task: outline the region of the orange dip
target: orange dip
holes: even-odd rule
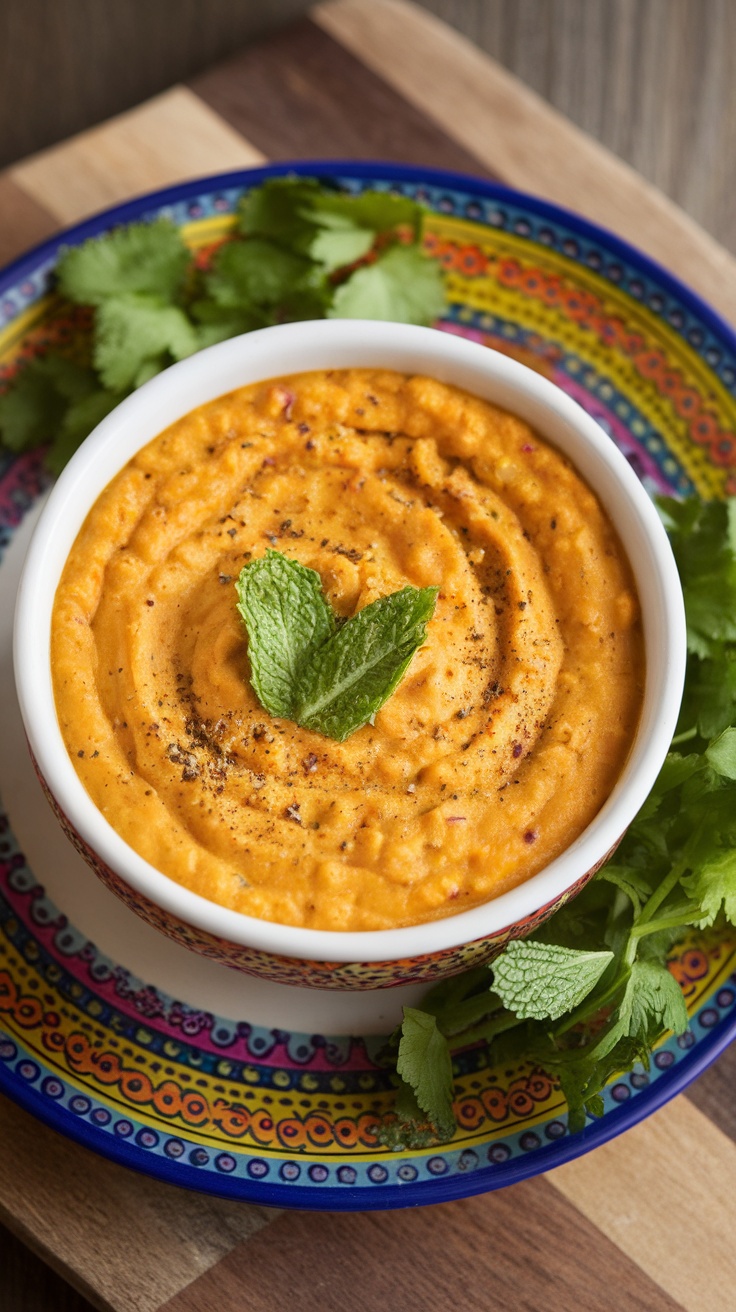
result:
[[[251,386],[214,400],[184,417],[141,450],[103,492],[85,522],[64,569],[53,614],[52,657],[59,722],[74,765],[99,810],[138,853],[177,882],[218,903],[266,920],[328,930],[378,930],[437,919],[472,907],[526,880],[563,851],[593,819],[618,779],[634,736],[643,696],[644,656],[638,604],[629,564],[601,506],[567,460],[518,419],[449,385],[385,371],[350,370],[308,374]],[[270,546],[318,571],[331,606],[344,616],[407,584],[442,588],[427,639],[398,689],[374,719],[341,744],[264,712],[250,685],[246,634],[236,610],[235,581],[243,564]]]

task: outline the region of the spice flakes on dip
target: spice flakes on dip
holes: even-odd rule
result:
[[[564,850],[596,815],[622,770],[635,733],[643,697],[644,653],[638,604],[629,563],[600,504],[570,464],[522,421],[492,405],[433,379],[358,369],[305,374],[242,388],[188,414],[143,448],[101,494],[72,548],[56,597],[51,632],[57,714],[70,755],[95,804],[131,847],[168,876],[215,902],[264,920],[328,930],[380,930],[440,918],[477,905],[530,878]],[[263,709],[250,682],[247,634],[238,612],[235,584],[243,567],[270,549],[318,573],[326,601],[341,619],[406,586],[440,589],[424,640],[395,691],[370,721],[341,743]]]

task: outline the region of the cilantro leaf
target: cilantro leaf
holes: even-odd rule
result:
[[[713,924],[722,907],[726,917],[732,924],[736,924],[736,848],[713,855],[698,866],[691,875],[683,878],[682,883],[685,890],[697,905],[703,914],[697,922],[700,928],[705,928]]]
[[[730,780],[736,780],[736,727],[727,727],[706,749],[705,755],[708,762],[719,775]]]
[[[668,532],[680,575],[685,600],[689,649],[702,659],[721,656],[720,643],[736,641],[736,558],[730,530],[732,513],[726,502],[700,502],[696,497],[682,503],[670,498],[658,498],[658,504]]]
[[[427,625],[433,615],[439,590],[436,586],[419,589],[408,586],[399,591],[374,601],[344,623],[320,649],[316,658],[300,670],[296,694],[296,718],[299,724],[318,731],[338,741],[342,741],[372,718],[394,691],[403,677],[413,656],[426,637]]]
[[[82,400],[96,385],[94,372],[60,355],[31,360],[24,368],[7,393],[0,397],[0,432],[4,446],[11,451],[20,452],[54,440],[59,432],[69,405]]]
[[[328,218],[339,219],[357,228],[383,233],[402,227],[411,227],[415,240],[418,240],[422,227],[423,207],[409,198],[375,190],[367,190],[359,194],[323,191],[314,194],[307,203],[310,215],[316,222],[326,226]]]
[[[123,398],[124,393],[100,389],[96,389],[70,405],[66,411],[57,434],[46,457],[46,462],[52,473],[60,473],[68,461],[84,440],[101,421]]]
[[[445,303],[442,273],[438,265],[427,258],[417,247],[397,245],[391,247],[371,265],[357,269],[348,280],[337,287],[331,308],[327,312],[328,317],[388,320],[427,325],[433,323],[442,312]]]
[[[325,216],[328,221],[324,221],[309,245],[310,257],[322,266],[325,272],[329,273],[355,262],[367,254],[373,246],[375,235],[373,231],[355,227],[337,217]]]
[[[494,988],[504,1005],[520,1019],[557,1019],[578,1005],[596,985],[613,958],[612,951],[583,951],[531,940],[516,940],[509,943],[504,952],[492,963]]]
[[[288,176],[283,178],[273,178],[247,193],[240,203],[240,230],[246,237],[263,236],[294,251],[306,254],[319,227],[309,215],[309,208],[314,198],[319,196],[322,189],[316,179]]]
[[[137,294],[111,297],[99,305],[96,314],[96,339],[94,349],[94,362],[105,388],[119,390],[138,385],[151,376],[150,365],[155,362],[161,367],[173,360],[180,360],[196,351],[198,344],[196,332],[182,309],[165,304],[154,296]]]
[[[545,1057],[546,1063],[557,1075],[561,1089],[568,1103],[568,1127],[571,1133],[577,1133],[585,1127],[587,1114],[597,1118],[603,1115],[604,1107],[601,1092],[612,1075],[630,1071],[638,1061],[647,1063],[647,1046],[622,1034],[604,1055],[590,1056],[584,1050],[581,1055],[574,1050]]]
[[[323,594],[319,573],[269,548],[265,556],[244,566],[237,581],[238,609],[248,633],[252,685],[262,705],[273,715],[294,719],[296,710],[296,692],[301,667],[334,632],[336,619]]]
[[[633,965],[620,1010],[620,1018],[623,1036],[646,1042],[651,1037],[655,1037],[663,1030],[671,1030],[676,1034],[682,1034],[687,1028],[688,1022],[687,1009],[681,989],[674,977],[664,964],[649,960],[636,960]]]
[[[170,220],[161,219],[151,223],[134,223],[89,240],[64,252],[57,268],[58,283],[61,294],[71,300],[84,305],[98,305],[111,296],[144,293],[158,296],[165,300],[172,300],[181,290],[191,258],[180,232]]]
[[[316,179],[293,176],[269,180],[246,195],[240,205],[240,229],[247,237],[262,236],[287,249],[309,255],[330,270],[353,262],[369,250],[376,235],[407,226],[411,227],[416,242],[420,237],[423,207],[408,198],[370,190],[355,196],[322,187]],[[329,241],[329,234],[344,234],[344,243]]]
[[[49,443],[47,462],[57,473],[101,416],[127,392],[142,385],[168,365],[216,342],[271,324],[341,315],[393,318],[410,322],[431,322],[443,308],[442,271],[419,253],[424,208],[408,198],[375,191],[350,196],[311,178],[290,177],[270,179],[244,196],[240,208],[241,235],[219,249],[209,272],[200,272],[178,229],[168,219],[130,224],[62,252],[56,271],[59,294],[94,310],[89,348],[94,370],[86,370],[54,354],[25,366],[0,399],[0,438],[5,449],[17,452]],[[83,391],[69,393],[59,375],[79,368],[85,378]],[[374,249],[384,251],[369,268],[353,267]],[[412,230],[414,246],[399,245],[408,228]]]
[[[264,311],[257,309],[246,310],[237,308],[226,308],[220,305],[213,299],[205,297],[194,302],[190,308],[191,317],[196,321],[198,350],[213,344],[268,325],[268,316]]]
[[[312,261],[300,255],[281,248],[271,241],[255,237],[246,241],[229,243],[222,247],[216,258],[212,272],[205,277],[205,287],[211,298],[221,307],[252,312],[257,309],[269,309],[288,304],[295,293],[310,291],[315,297],[320,293],[319,281]],[[324,291],[323,296],[326,303],[328,293]]]
[[[418,1104],[442,1138],[449,1138],[454,1133],[456,1122],[453,1110],[453,1087],[452,1064],[447,1041],[438,1028],[435,1018],[420,1010],[405,1006],[396,1067],[398,1075],[413,1091]]]

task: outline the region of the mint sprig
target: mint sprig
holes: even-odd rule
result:
[[[410,1018],[412,1036],[423,1012],[455,1052],[483,1042],[489,1046],[488,1060],[495,1065],[533,1063],[554,1075],[568,1103],[568,1127],[575,1132],[604,1111],[603,1090],[612,1075],[649,1063],[652,1048],[663,1032],[683,1033],[689,1023],[683,993],[666,963],[672,947],[692,929],[736,923],[736,506],[736,498],[724,503],[678,502],[663,498],[659,503],[679,568],[687,613],[689,656],[681,715],[673,745],[655,785],[609,864],[577,895],[527,940],[510,944],[489,968],[480,968],[436,986]],[[395,1112],[377,1128],[380,1141],[395,1149],[449,1138],[446,1095],[437,1093],[447,1063],[437,1044],[422,1055],[415,1045],[410,1090],[418,1110],[413,1110],[397,1060],[407,1023],[406,1018],[385,1051],[397,1072],[398,1090]]]
[[[371,719],[395,691],[418,647],[424,642],[439,590],[436,586],[419,589],[409,586],[377,600],[340,624],[322,592],[319,574],[270,548],[263,557],[244,565],[237,581],[238,609],[247,631],[252,685],[263,707],[273,715],[286,718],[341,742]]]
[[[265,556],[248,564],[242,569],[237,581],[238,609],[247,631],[252,685],[263,707],[273,716],[296,719],[297,693],[302,668],[308,664],[314,652],[330,638],[336,627],[335,617],[323,593],[320,574],[269,548]]]

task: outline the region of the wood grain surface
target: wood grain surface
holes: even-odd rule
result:
[[[100,209],[139,193],[176,182],[188,177],[262,164],[264,156],[250,145],[219,116],[208,112],[202,101],[184,87],[176,87],[141,106],[12,168],[7,175],[16,186],[63,225],[72,224]]]
[[[417,30],[415,9],[399,0],[342,0],[317,6],[315,21],[390,82],[411,104],[436,121],[480,161],[511,186],[537,194],[572,209],[616,232],[668,267],[677,271],[683,250],[688,252],[688,281],[731,321],[736,321],[736,261],[688,217],[626,164],[604,150],[462,37],[426,16]]]
[[[541,1308],[584,1309],[611,1312],[610,1291],[617,1290],[617,1308],[633,1312],[673,1312],[681,1307],[546,1180],[534,1180],[500,1192],[424,1209],[387,1213],[322,1215],[314,1213],[286,1214],[246,1245],[235,1248],[219,1267],[196,1280],[165,1305],[165,1312],[196,1312],[217,1305],[218,1312],[241,1312],[247,1287],[248,1312],[272,1312],[297,1305],[306,1312],[336,1312],[347,1307],[362,1312],[396,1309],[402,1312],[445,1312],[450,1306],[494,1312],[540,1312]]]
[[[679,1308],[700,1312],[736,1306],[733,1179],[736,1166],[736,1051],[730,1050],[692,1089],[620,1139],[550,1174],[504,1191],[427,1209],[386,1214],[282,1214],[190,1194],[131,1173],[63,1139],[0,1098],[0,1219],[17,1237],[0,1236],[0,1312],[174,1312],[303,1309],[444,1309],[449,1304],[483,1308],[655,1312]],[[0,249],[7,257],[62,225],[126,196],[178,179],[272,158],[371,155],[482,172],[558,198],[584,213],[610,199],[609,225],[638,240],[692,284],[712,288],[722,308],[736,310],[736,262],[637,176],[585,138],[475,48],[413,7],[386,0],[339,0],[215,69],[93,130],[22,162],[0,176]]]
[[[121,1312],[145,1312],[156,1309],[272,1219],[277,1212],[203,1196],[136,1175],[94,1155],[39,1123],[4,1098],[0,1099],[4,1162],[0,1214],[18,1237],[42,1255],[65,1278],[99,1306]],[[56,1200],[49,1196],[50,1185],[60,1191]],[[6,1311],[0,1282],[0,1308]]]
[[[418,0],[423,7],[462,33],[577,125],[595,137],[675,201],[731,251],[736,252],[736,9],[733,0]],[[93,0],[5,0],[0,6],[0,168],[41,149],[196,75],[267,31],[283,27],[309,8],[310,0],[134,0],[105,5]]]

